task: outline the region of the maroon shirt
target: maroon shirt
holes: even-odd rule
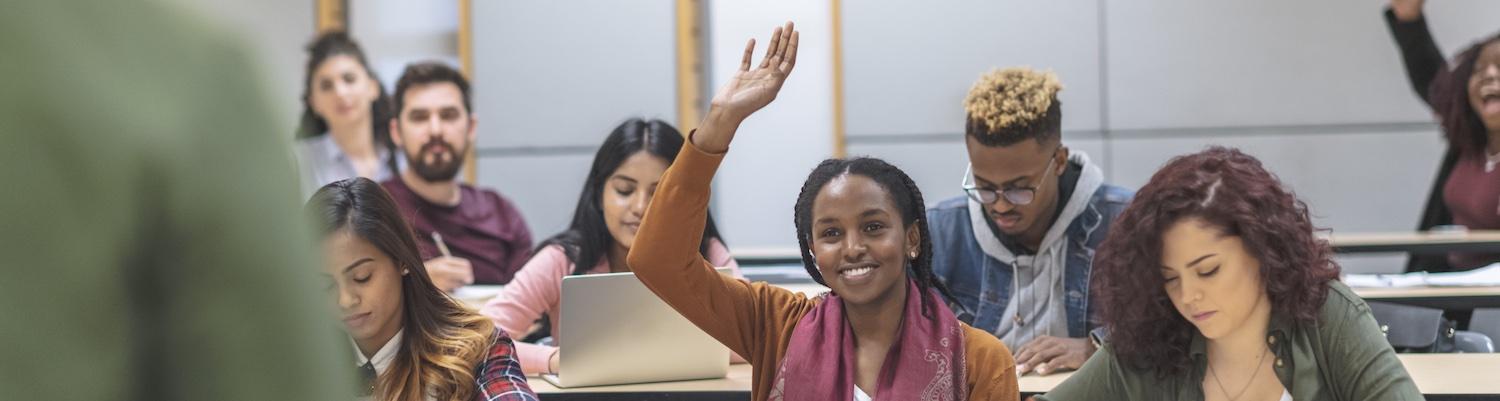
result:
[[[512,202],[495,192],[460,184],[461,198],[459,206],[451,207],[430,203],[413,192],[398,176],[385,181],[381,184],[393,197],[415,232],[422,259],[427,260],[442,256],[432,239],[432,232],[437,231],[454,257],[466,259],[471,263],[476,284],[507,284],[528,258],[533,246],[532,236],[519,211]]]
[[[1450,210],[1453,218],[1453,224],[1465,226],[1472,230],[1489,230],[1500,229],[1500,166],[1495,167],[1495,171],[1486,171],[1486,158],[1482,155],[1462,156],[1453,167],[1447,181],[1444,185],[1444,202]],[[1449,263],[1456,268],[1467,269],[1479,267],[1500,261],[1500,254],[1488,253],[1449,253]]]

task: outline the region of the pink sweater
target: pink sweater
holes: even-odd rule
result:
[[[516,274],[497,296],[489,301],[481,308],[480,313],[493,321],[497,327],[512,337],[519,339],[527,334],[534,322],[544,314],[548,315],[553,323],[551,335],[554,340],[560,339],[558,327],[562,312],[560,308],[562,279],[573,271],[575,267],[569,260],[560,246],[552,245],[538,251]],[[549,359],[558,347],[519,342],[516,342],[517,356],[524,372],[529,375],[547,372]],[[735,262],[724,245],[716,239],[710,241],[707,259],[716,265],[731,268],[735,277],[742,277]],[[602,258],[587,274],[609,273],[611,269],[607,258]]]

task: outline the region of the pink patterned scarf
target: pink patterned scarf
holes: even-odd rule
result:
[[[935,290],[923,290],[908,278],[907,296],[897,341],[888,352],[878,377],[874,400],[962,401],[967,399],[964,340],[960,324]],[[851,327],[845,318],[842,299],[836,295],[825,294],[820,304],[801,319],[794,331],[769,398],[773,401],[848,401],[853,399],[855,362],[855,339]],[[923,315],[921,298],[913,295],[925,296],[932,318]]]

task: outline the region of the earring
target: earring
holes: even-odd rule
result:
[[[916,259],[918,254],[916,253],[918,252],[912,252],[909,254],[911,259]]]
[[[403,269],[402,274],[404,276],[408,274],[409,273],[409,269]]]

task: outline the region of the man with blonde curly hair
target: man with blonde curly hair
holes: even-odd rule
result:
[[[1131,191],[1104,184],[1102,171],[1086,155],[1063,146],[1061,139],[1061,106],[1057,96],[1062,87],[1054,73],[1023,68],[1011,68],[987,72],[975,83],[965,100],[967,151],[970,165],[961,182],[967,195],[946,200],[929,210],[928,215],[934,249],[933,271],[951,290],[954,313],[974,327],[992,332],[1016,352],[1017,371],[1043,374],[1078,368],[1096,349],[1087,336],[1094,326],[1090,319],[1089,277],[1094,251],[1105,236],[1112,221],[1130,201]]]

